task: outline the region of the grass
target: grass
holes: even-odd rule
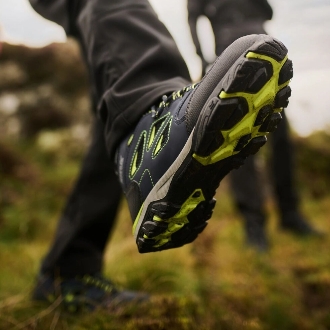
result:
[[[121,286],[129,289],[146,291],[153,296],[150,304],[125,308],[111,312],[99,310],[89,314],[68,314],[62,310],[58,300],[50,306],[30,301],[30,295],[40,262],[47,250],[59,215],[78,169],[83,149],[75,144],[71,153],[68,145],[65,154],[44,150],[34,143],[9,143],[11,150],[23,157],[25,170],[30,175],[22,175],[22,171],[0,172],[1,187],[0,214],[0,330],[22,329],[31,330],[98,330],[109,329],[178,330],[241,329],[326,330],[330,328],[330,242],[327,235],[324,239],[304,239],[295,237],[278,229],[277,213],[270,198],[267,207],[269,214],[268,231],[272,245],[269,253],[259,254],[245,246],[242,223],[233,206],[226,182],[219,188],[217,196],[218,201],[213,217],[205,231],[194,243],[179,249],[144,255],[138,254],[131,232],[131,223],[127,207],[123,200],[116,226],[105,255],[105,274]],[[330,194],[323,192],[313,196],[305,186],[301,188],[303,201],[302,208],[313,224],[329,235]],[[309,157],[312,152],[307,148]]]

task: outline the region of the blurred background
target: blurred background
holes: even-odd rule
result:
[[[58,217],[73,183],[89,140],[90,108],[87,76],[75,40],[67,40],[62,28],[44,19],[34,12],[27,0],[0,0],[0,39],[3,43],[0,58],[0,329],[94,329],[96,319],[99,325],[98,329],[330,329],[330,244],[328,238],[320,240],[294,238],[290,235],[278,232],[274,203],[269,193],[267,208],[271,215],[268,226],[272,243],[272,250],[263,256],[244,248],[242,222],[233,205],[226,181],[219,188],[215,213],[209,227],[195,243],[178,250],[149,255],[138,255],[130,233],[131,227],[125,201],[119,215],[118,227],[113,236],[106,255],[107,273],[123,286],[166,296],[165,300],[156,302],[157,311],[148,311],[144,320],[135,320],[135,314],[120,314],[116,320],[109,320],[104,314],[96,314],[91,318],[81,317],[76,328],[77,319],[64,315],[57,309],[46,310],[31,303],[28,298],[42,257],[51,242]],[[267,32],[283,41],[289,49],[294,65],[294,78],[291,84],[293,92],[287,112],[296,148],[297,178],[303,210],[315,226],[329,234],[330,194],[330,108],[330,4],[329,0],[271,0],[275,17],[265,25]],[[151,0],[152,5],[175,39],[194,80],[198,80],[201,72],[201,62],[195,51],[188,26],[186,0]],[[201,17],[198,23],[204,54],[210,62],[214,59],[214,43],[209,22]]]
[[[308,0],[303,2],[296,0],[291,1],[279,0],[269,1],[274,10],[274,19],[266,23],[266,31],[283,41],[290,50],[290,55],[294,63],[295,78],[292,84],[294,93],[290,101],[291,105],[287,112],[294,128],[299,134],[305,136],[316,130],[328,129],[330,120],[330,114],[327,110],[330,96],[326,89],[330,82],[330,65],[329,58],[330,36],[330,6],[328,0]],[[41,47],[53,42],[64,42],[66,38],[63,29],[57,25],[44,19],[35,13],[26,0],[0,0],[0,20],[2,28],[2,39],[11,43],[27,45],[33,47]],[[169,29],[177,43],[183,56],[187,63],[193,79],[198,79],[200,74],[200,64],[191,39],[187,18],[186,0],[169,0],[165,3],[158,0],[150,0],[161,19]],[[202,45],[204,52],[210,61],[214,58],[214,43],[207,20],[201,19],[199,23],[200,32],[203,36]],[[311,95],[318,95],[319,97],[311,99]]]

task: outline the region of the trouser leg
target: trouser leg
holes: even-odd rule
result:
[[[239,169],[230,173],[230,181],[233,194],[234,200],[244,220],[245,235],[247,244],[255,248],[259,251],[264,251],[268,249],[269,245],[265,228],[266,219],[264,197],[264,193],[257,167],[255,163],[255,157],[251,156],[246,161],[244,165]]]
[[[289,134],[289,128],[287,119],[284,113],[282,113],[283,119],[279,124],[277,129],[272,134],[268,142],[271,146],[272,156],[270,160],[270,164],[276,199],[278,203],[279,209],[282,214],[289,211],[297,209],[298,205],[297,193],[295,189],[294,178],[293,146]],[[231,186],[233,191],[234,197],[239,209],[246,218],[246,213],[264,214],[264,200],[261,187],[260,182],[254,160],[255,157],[249,157],[241,168],[235,171],[230,174],[231,182]]]
[[[35,9],[45,17],[62,25],[68,33],[77,37],[82,49],[89,68],[93,97],[97,106],[98,114],[104,124],[108,153],[113,156],[116,144],[125,136],[151,104],[155,103],[162,94],[166,94],[180,88],[190,82],[189,72],[170,34],[160,21],[147,0],[57,0],[50,4],[40,0],[30,0]],[[42,272],[53,272],[58,268],[65,277],[73,274],[98,271],[102,264],[102,251],[116,212],[119,198],[113,186],[118,184],[112,164],[105,155],[104,150],[100,151],[99,143],[103,143],[99,132],[85,160],[81,174],[69,200],[60,222],[53,246],[43,262]],[[107,196],[107,200],[96,198],[100,193],[100,187],[105,190],[103,196]],[[99,170],[90,164],[99,157]]]
[[[106,124],[106,141],[109,154],[113,155],[117,144],[125,137],[151,105],[158,101],[162,95],[182,87],[191,80],[185,63],[173,39],[165,27],[160,21],[147,0],[89,0],[82,8],[76,20],[87,54],[87,59],[92,75],[92,82],[96,88],[96,96],[99,101],[98,106],[99,114]]]
[[[245,21],[240,24],[235,23],[229,24],[223,24],[221,21],[217,20],[212,23],[214,33],[215,41],[215,51],[218,56],[232,43],[237,39],[244,36],[251,34],[267,34],[263,27],[263,21]]]
[[[274,131],[270,140],[272,151],[271,168],[273,175],[274,188],[280,212],[284,213],[297,210],[298,206],[298,199],[294,181],[294,149],[290,136],[289,125],[285,113],[282,113],[283,119],[279,124],[278,128]]]
[[[66,205],[58,226],[54,241],[49,251],[42,264],[41,272],[56,275],[61,275],[67,277],[82,275],[88,273],[101,272],[104,251],[107,240],[115,219],[121,196],[121,188],[116,175],[113,164],[106,152],[103,130],[103,125],[98,119],[95,123],[92,141],[82,166],[80,174]]]
[[[255,163],[255,156],[249,156],[246,160],[244,165],[238,169],[231,172],[229,176],[230,180],[230,185],[233,193],[234,201],[246,222],[246,226],[255,225],[263,226],[265,221],[264,200],[264,195],[260,179],[260,175]]]
[[[279,210],[280,222],[281,227],[296,234],[306,236],[322,236],[322,233],[315,229],[310,225],[308,221],[299,210],[299,200],[295,182],[295,177],[294,150],[292,142],[289,135],[289,125],[284,113],[284,118],[277,129],[273,134],[272,145],[273,156],[272,163],[273,176],[274,180],[275,192]]]
[[[54,2],[67,11],[69,32],[74,31],[79,34],[79,40],[85,50],[95,96],[98,101],[98,112],[105,125],[107,149],[110,155],[114,156],[115,149],[119,142],[125,137],[151,105],[159,101],[163,94],[167,94],[188,84],[191,80],[187,67],[172,37],[158,17],[147,0],[58,0]],[[47,18],[65,24],[59,18],[56,10],[52,13],[48,9],[56,5],[50,6],[39,0],[31,0],[36,10]]]

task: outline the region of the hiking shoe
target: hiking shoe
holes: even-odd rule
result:
[[[270,246],[266,231],[266,225],[265,227],[266,220],[265,215],[260,212],[245,212],[244,217],[245,222],[244,222],[246,238],[246,242],[248,246],[254,249],[258,252],[266,252]]]
[[[148,300],[149,297],[145,294],[138,292],[120,290],[114,286],[112,282],[98,274],[86,275],[82,277],[62,279],[61,278],[55,279],[53,277],[45,275],[40,275],[38,279],[32,295],[33,300],[51,303],[60,298],[64,309],[70,312],[76,312],[86,310],[90,310],[91,311],[98,307],[113,308],[124,305]]]
[[[231,170],[242,165],[246,157],[257,152],[266,141],[266,135],[275,129],[281,118],[280,112],[287,106],[291,91],[288,84],[293,75],[292,63],[287,57],[287,50],[281,42],[267,35],[251,35],[239,39],[226,49],[216,61],[200,83],[186,87],[163,98],[159,106],[154,106],[140,120],[133,131],[123,140],[117,150],[116,160],[118,176],[127,199],[131,215],[134,221],[133,232],[140,253],[159,251],[179,247],[193,241],[206,226],[215,205],[213,197],[220,182]]]
[[[316,229],[311,225],[308,222],[298,211],[290,211],[283,213],[281,219],[281,227],[282,229],[290,232],[299,236],[306,236],[322,237],[324,234]]]

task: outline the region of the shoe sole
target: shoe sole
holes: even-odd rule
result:
[[[215,202],[214,195],[221,181],[231,170],[239,168],[248,156],[256,153],[267,141],[266,135],[270,132],[274,131],[281,118],[280,112],[288,105],[288,99],[292,93],[288,84],[293,75],[292,63],[287,57],[287,51],[284,45],[268,36],[266,40],[254,44],[246,51],[245,56],[239,57],[213,91],[201,111],[196,125],[179,156],[150,192],[140,209],[133,226],[133,232],[140,253],[154,252],[179,247],[194,241],[207,225],[207,221],[211,218]]]

